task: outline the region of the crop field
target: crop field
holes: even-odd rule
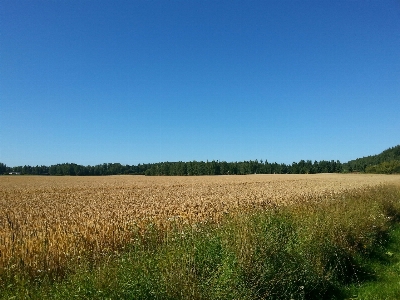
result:
[[[22,269],[36,275],[42,272],[60,272],[69,262],[78,262],[81,257],[89,258],[94,260],[121,249],[138,238],[142,237],[154,227],[161,232],[168,233],[170,227],[205,222],[217,223],[226,215],[255,208],[269,208],[297,203],[339,198],[342,192],[358,192],[370,187],[388,183],[399,183],[399,176],[352,174],[320,174],[316,175],[259,175],[237,176],[171,177],[120,176],[98,177],[0,176],[0,272]]]

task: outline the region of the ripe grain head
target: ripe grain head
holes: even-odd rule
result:
[[[225,215],[255,208],[268,208],[302,202],[319,201],[323,199],[334,199],[343,192],[350,191],[356,193],[364,188],[390,182],[399,182],[399,177],[380,175],[358,175],[321,174],[317,175],[260,175],[238,176],[168,177],[122,176],[96,177],[78,177],[0,176],[0,273],[12,269],[24,269],[35,275],[44,272],[62,273],[66,266],[72,262],[78,263],[84,256],[94,261],[110,252],[117,251],[145,235],[154,227],[161,229],[161,240],[164,233],[177,226],[202,222],[219,222]]]

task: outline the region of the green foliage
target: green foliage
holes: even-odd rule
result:
[[[346,287],[346,298],[351,299],[377,300],[396,299],[400,299],[400,287],[399,283],[400,273],[400,228],[398,225],[390,232],[388,246],[379,248],[379,251],[376,256],[369,260],[369,264],[376,274],[375,280],[371,281],[367,281],[360,284],[356,284]]]
[[[392,160],[390,161],[386,161],[376,165],[368,166],[366,167],[365,172],[367,173],[371,173],[390,174],[400,174],[400,160]]]
[[[149,164],[129,165],[122,165],[118,163],[108,163],[92,166],[84,166],[71,163],[66,163],[48,166],[38,166],[34,167],[28,166],[22,166],[10,168],[0,164],[0,171],[2,167],[5,172],[18,172],[23,175],[88,176],[116,175],[125,174],[155,176],[166,176],[221,175],[271,174],[303,174],[326,173],[342,172],[342,164],[338,161],[321,161],[312,163],[310,159],[306,161],[302,160],[298,163],[295,162],[291,165],[264,162],[256,160],[252,161],[234,162],[216,161],[171,162],[165,162]]]
[[[388,172],[395,173],[399,173],[399,168],[394,165],[393,169],[388,170],[385,163],[390,163],[393,161],[400,161],[400,145],[398,145],[385,150],[381,154],[360,158],[349,161],[345,166],[346,170],[353,172],[357,171],[357,172],[380,173],[384,173]]]
[[[5,174],[6,174],[7,170],[8,170],[7,166],[3,163],[0,163],[0,175]]]
[[[239,162],[214,161],[168,162],[164,162],[148,164],[128,165],[122,165],[118,163],[108,163],[92,166],[84,166],[71,163],[66,163],[47,166],[20,166],[11,168],[0,162],[0,174],[12,172],[17,172],[23,175],[49,175],[92,176],[125,174],[155,176],[218,175],[273,174],[303,174],[353,172],[384,173],[387,174],[400,173],[400,145],[384,150],[381,154],[356,159],[344,164],[337,160],[328,161],[324,160],[320,161],[302,160],[298,162],[293,162],[291,165],[274,163],[269,163],[267,160],[263,161],[254,160]]]
[[[151,164],[149,169],[145,171],[145,175],[149,176],[180,175],[178,176],[195,175],[235,175],[258,174],[304,174],[327,173],[337,173],[342,172],[342,164],[338,161],[321,161],[312,163],[310,159],[306,161],[302,160],[298,163],[294,162],[290,165],[265,162],[255,160],[236,162],[215,161],[207,162],[200,161],[186,162],[166,162]]]

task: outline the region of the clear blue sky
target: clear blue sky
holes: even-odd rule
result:
[[[400,1],[234,1],[205,0],[123,1],[75,0],[45,1],[0,0],[0,161],[10,166],[25,165],[48,165],[67,162],[89,165],[111,162],[133,164],[166,161],[216,160],[235,161],[258,159],[281,163],[290,163],[304,159],[345,161],[377,153],[400,143]]]

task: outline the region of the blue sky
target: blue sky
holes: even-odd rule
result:
[[[302,159],[346,161],[380,152],[400,142],[400,1],[211,1],[205,0],[125,1],[79,0],[42,1],[0,0],[0,161],[10,166],[25,165],[48,165],[67,162],[89,165],[111,162],[133,164],[166,161],[216,160],[235,161],[258,159],[281,163],[291,163]]]

